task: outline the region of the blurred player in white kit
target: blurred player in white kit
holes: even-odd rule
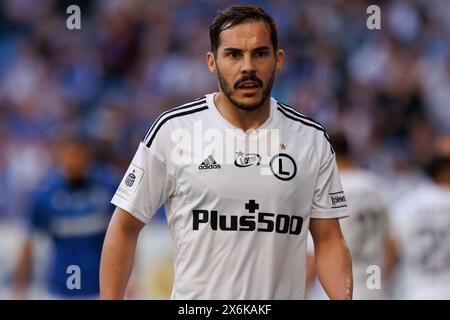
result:
[[[353,164],[347,140],[344,134],[336,133],[330,137],[336,152],[336,158],[341,175],[342,182],[349,207],[350,217],[340,221],[342,231],[351,252],[354,282],[354,299],[371,300],[385,298],[385,280],[391,272],[393,263],[393,245],[389,230],[388,203],[384,193],[383,180],[370,171],[359,168]],[[311,237],[308,238],[308,281],[311,286],[308,295],[308,300],[327,299],[325,292],[315,276],[314,249]],[[379,281],[374,277],[380,277]]]
[[[450,155],[442,153],[434,156],[427,165],[425,170],[430,178],[428,182],[423,184],[418,188],[413,189],[395,204],[392,216],[392,227],[395,231],[396,246],[398,254],[398,269],[396,273],[395,299],[450,299]]]

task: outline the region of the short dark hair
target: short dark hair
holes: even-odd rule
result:
[[[444,170],[450,170],[450,156],[448,155],[437,154],[433,156],[425,163],[424,169],[425,173],[435,181]]]
[[[275,53],[278,49],[278,29],[273,18],[266,13],[262,8],[256,5],[233,5],[222,11],[219,11],[217,15],[210,26],[210,34],[211,50],[216,56],[219,43],[219,37],[221,32],[233,26],[249,21],[261,21],[265,23],[270,32],[271,42]]]
[[[330,136],[330,141],[332,146],[335,151],[337,156],[345,157],[349,157],[351,152],[350,151],[349,143],[347,138],[344,132],[338,131],[340,132],[333,132]]]
[[[73,146],[79,147],[85,150],[89,153],[91,153],[95,150],[93,147],[95,140],[87,135],[82,133],[78,133],[72,134],[68,133],[66,134],[62,133],[59,137],[55,138],[54,143],[54,148],[58,149],[62,149],[68,146],[72,147]]]

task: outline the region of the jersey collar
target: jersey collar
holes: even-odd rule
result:
[[[220,94],[217,92],[206,95],[206,101],[210,110],[215,121],[219,123],[220,126],[227,129],[231,129],[235,132],[239,132],[240,134],[245,135],[245,133],[242,129],[235,126],[222,116],[222,115],[218,110],[214,102],[215,95]],[[274,115],[274,111],[276,107],[276,100],[271,97],[270,100],[270,104],[269,117],[261,126],[257,128],[254,132],[261,129],[265,129],[270,128],[273,122]]]

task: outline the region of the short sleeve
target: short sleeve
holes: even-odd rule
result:
[[[339,175],[334,153],[331,148],[329,143],[327,141],[326,143],[328,147],[326,152],[323,152],[323,156],[321,157],[327,159],[321,162],[315,188],[311,213],[311,218],[341,218],[349,216],[347,209],[347,203],[346,199]]]
[[[141,142],[135,155],[118,188],[111,202],[118,207],[128,212],[143,223],[148,223],[157,210],[170,196],[174,192],[175,186],[175,178],[168,172],[167,164],[162,154],[155,151],[156,146],[151,149]]]

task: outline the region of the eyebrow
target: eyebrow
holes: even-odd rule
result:
[[[242,52],[243,50],[238,48],[228,47],[223,49],[225,50],[223,51],[230,52]],[[256,52],[261,51],[270,50],[270,47],[268,46],[261,46],[252,50],[252,52]]]

